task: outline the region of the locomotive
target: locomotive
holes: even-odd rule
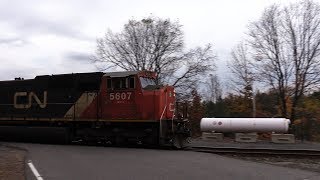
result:
[[[38,129],[59,128],[63,128],[66,132],[64,137],[66,142],[79,141],[97,141],[115,144],[121,144],[133,142],[139,144],[168,145],[180,148],[184,147],[187,139],[190,135],[186,119],[176,118],[176,104],[175,89],[171,86],[165,85],[157,85],[155,81],[157,73],[149,71],[125,71],[123,72],[107,72],[79,73],[36,76],[34,79],[25,79],[19,78],[9,81],[0,81],[0,127],[2,132],[8,131],[14,127],[31,131],[27,133],[34,133]]]

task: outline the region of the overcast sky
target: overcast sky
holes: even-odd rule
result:
[[[248,23],[259,18],[264,8],[276,2],[281,3],[295,2],[295,0],[184,0],[163,0],[159,1],[145,0],[62,0],[54,0],[50,1],[40,0],[0,0],[0,80],[12,79],[16,77],[33,78],[37,75],[96,71],[95,66],[89,63],[89,57],[95,52],[96,39],[102,36],[109,29],[115,32],[119,32],[124,24],[131,18],[139,19],[151,15],[162,18],[168,18],[179,21],[183,26],[187,48],[201,46],[211,42],[219,59],[217,62],[219,75],[225,81],[228,76],[225,63],[229,58],[230,51],[244,36]]]

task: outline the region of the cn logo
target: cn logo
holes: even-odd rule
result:
[[[35,101],[41,108],[45,108],[47,104],[47,91],[44,91],[43,94],[43,98],[42,103],[40,100],[37,95],[33,92],[27,93],[29,92],[16,92],[14,95],[14,107],[17,109],[27,109],[31,107],[32,105],[32,100],[36,100]],[[27,99],[22,101],[24,102],[21,102],[21,99]]]

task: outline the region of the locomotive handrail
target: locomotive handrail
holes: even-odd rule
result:
[[[167,103],[166,106],[164,108],[159,121],[160,125],[160,129],[159,127],[160,131],[160,135],[162,138],[162,119],[167,106]]]
[[[164,108],[160,118],[160,120],[162,120],[164,113],[166,109],[167,106],[167,104]]]
[[[174,108],[173,115],[171,119],[171,127],[172,133],[174,133],[174,129],[173,125],[174,125],[173,121],[175,116],[175,112],[176,108]]]
[[[160,126],[159,130],[160,128],[160,137],[162,137],[162,119],[165,111],[167,107],[167,93],[165,90],[165,98],[166,96],[165,101],[165,106],[162,113],[159,121]]]

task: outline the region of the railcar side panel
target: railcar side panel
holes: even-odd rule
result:
[[[74,118],[74,112],[78,112],[80,110],[84,110],[85,107],[79,107],[83,104],[89,104],[93,96],[91,92],[98,92],[102,75],[102,73],[84,73],[82,74],[70,74],[62,75],[42,76],[38,76],[34,79],[26,80],[4,81],[0,83],[0,118],[3,119],[8,118],[13,119],[20,118],[33,118],[37,119],[52,118]],[[77,104],[75,109],[71,112],[75,104]]]

